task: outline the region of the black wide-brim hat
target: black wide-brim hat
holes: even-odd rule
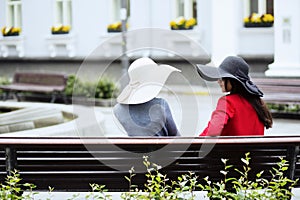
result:
[[[204,79],[208,81],[217,81],[218,79],[225,78],[232,78],[240,82],[247,91],[251,94],[256,95],[261,97],[264,95],[263,94],[255,84],[251,81],[249,75],[248,77],[249,70],[249,66],[241,57],[233,56],[229,56],[224,59],[224,60],[217,69],[216,67],[215,67],[198,64],[196,66],[198,74]]]

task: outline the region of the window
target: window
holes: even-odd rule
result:
[[[244,17],[246,17],[253,13],[258,13],[260,15],[268,13],[273,15],[273,1],[275,0],[244,0],[244,4],[245,9],[244,13]]]
[[[72,24],[72,0],[55,0],[55,25],[65,25],[71,26]]]
[[[7,0],[7,14],[6,25],[10,27],[21,27],[22,25],[22,13],[21,4],[21,0]]]
[[[195,0],[176,0],[176,9],[175,17],[173,18],[181,17],[181,16],[187,19],[192,18],[192,17],[196,19],[197,19],[197,1]]]
[[[111,0],[112,4],[112,10],[111,14],[112,12],[111,21],[112,23],[116,22],[120,22],[121,21],[120,16],[120,14],[121,4],[123,0]],[[130,14],[130,0],[127,0],[127,18],[129,18]]]

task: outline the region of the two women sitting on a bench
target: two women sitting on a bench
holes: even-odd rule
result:
[[[264,135],[264,128],[272,128],[272,117],[265,103],[261,98],[263,94],[251,80],[248,75],[249,71],[249,66],[241,57],[229,56],[221,64],[218,68],[201,65],[197,65],[197,69],[200,76],[207,81],[218,81],[222,91],[229,94],[221,97],[218,101],[216,108],[213,112],[207,126],[199,136],[241,136]],[[129,67],[128,71],[130,82],[124,89],[117,99],[118,103],[113,110],[115,116],[129,136],[180,136],[177,128],[172,116],[168,103],[163,99],[157,97],[165,82],[171,73],[175,71],[180,72],[180,70],[168,65],[157,65],[154,61],[149,58],[140,58],[133,62]]]

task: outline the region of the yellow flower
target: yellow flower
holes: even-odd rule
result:
[[[194,18],[189,18],[191,19],[187,20],[185,25],[187,28],[192,27],[196,25],[196,19]]]
[[[183,25],[184,25],[185,21],[186,22],[185,18],[181,16],[182,17],[177,17],[179,18],[175,19],[176,24],[180,26]]]
[[[69,32],[71,27],[68,25],[66,26],[62,26],[62,31],[65,32]]]
[[[108,25],[107,27],[107,31],[111,31],[120,32],[122,28],[122,23],[119,21]],[[126,28],[128,28],[128,23],[126,23]]]
[[[273,15],[269,14],[264,14],[264,16],[263,14],[261,18],[263,22],[274,22],[274,18]]]
[[[20,34],[21,30],[21,28],[19,27],[8,27],[4,26],[1,30],[3,36],[18,35]]]
[[[252,13],[249,17],[244,18],[243,20],[245,24],[250,23],[272,23],[274,22],[274,18],[272,14],[264,14],[260,16],[260,15],[256,13]]]
[[[250,17],[250,22],[255,23],[260,23],[261,22],[260,15],[256,13],[253,13]]]
[[[181,17],[176,18],[176,19],[171,21],[170,23],[170,27],[173,29],[190,29],[194,27],[197,23],[196,19],[194,18],[192,18],[188,19],[188,20],[181,16]]]
[[[68,33],[70,31],[71,27],[70,25],[55,25],[57,26],[52,26],[51,29],[52,33],[59,33],[57,32],[62,33]]]

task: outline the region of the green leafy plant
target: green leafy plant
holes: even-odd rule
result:
[[[121,199],[126,200],[192,200],[196,199],[195,191],[207,191],[206,196],[211,199],[222,199],[245,200],[259,199],[262,200],[275,200],[279,199],[284,200],[290,199],[293,195],[291,191],[298,181],[289,179],[285,175],[289,165],[285,159],[281,158],[276,167],[274,167],[269,171],[270,175],[269,179],[263,178],[264,171],[261,171],[252,178],[250,163],[250,153],[246,153],[244,158],[240,158],[243,164],[241,169],[236,168],[232,165],[228,164],[229,159],[221,159],[225,167],[219,172],[225,176],[222,180],[215,182],[211,181],[209,177],[204,177],[204,184],[200,184],[200,178],[192,172],[178,176],[176,180],[170,180],[165,174],[161,173],[161,166],[150,162],[146,155],[143,162],[146,168],[146,181],[143,189],[139,189],[138,186],[133,184],[133,180],[135,176],[134,168],[129,169],[129,176],[125,177],[129,184],[129,191],[121,193]],[[33,184],[27,183],[21,183],[20,175],[16,169],[11,175],[8,175],[4,183],[0,183],[0,200],[25,200],[34,199],[34,195],[39,194],[33,190],[37,187]],[[108,191],[105,187],[105,185],[94,184],[90,184],[91,192],[84,197],[88,200],[112,200],[112,196],[107,193]],[[53,188],[49,187],[49,198],[46,200],[51,200]],[[231,177],[228,175],[232,170],[237,173],[237,176]],[[76,194],[67,200],[75,200],[80,194]]]
[[[21,183],[21,180],[20,175],[17,170],[15,170],[11,172],[11,175],[8,175],[5,181],[5,183],[1,183],[0,186],[0,199],[3,200],[17,200],[22,199],[26,200],[33,199],[33,196],[38,193],[34,192],[33,193],[33,189],[37,187],[33,184],[27,183]],[[21,194],[25,191],[28,192],[24,195]]]
[[[300,111],[300,105],[296,103],[288,103],[290,104],[284,103],[267,103],[268,108],[269,108],[272,113],[299,113]]]
[[[107,76],[103,76],[99,81],[97,84],[96,88],[95,97],[97,98],[101,98],[106,99],[115,98],[117,93],[118,93],[119,89],[119,88],[115,81]]]
[[[0,77],[0,85],[7,85],[11,83],[13,81],[10,80],[6,77]],[[0,94],[3,94],[3,90],[0,89]]]
[[[204,187],[204,190],[208,191],[208,197],[215,199],[231,199],[238,200],[242,199],[246,200],[255,199],[265,200],[290,199],[292,195],[291,190],[295,185],[297,183],[298,179],[294,181],[284,176],[284,172],[288,170],[288,165],[287,161],[280,157],[280,162],[277,163],[277,168],[273,167],[270,173],[272,178],[269,180],[262,178],[263,171],[256,174],[255,180],[250,180],[249,177],[251,169],[250,166],[250,153],[246,153],[244,158],[241,159],[244,165],[242,170],[236,168],[234,169],[240,176],[239,178],[227,177],[229,171],[233,166],[227,164],[228,160],[226,159],[221,159],[224,164],[224,170],[219,171],[224,175],[224,179],[218,182],[211,182],[208,177],[205,178],[206,184]],[[231,190],[228,189],[228,185],[230,185]]]
[[[104,193],[109,191],[106,188],[105,190],[105,185],[101,185],[97,184],[93,183],[95,184],[90,184],[90,186],[92,189],[92,190],[88,195],[87,194],[85,198],[87,199],[100,200],[112,200],[112,199],[111,195],[106,194]]]
[[[147,181],[145,184],[145,189],[143,190],[139,189],[137,186],[132,184],[132,178],[135,176],[133,167],[130,171],[129,169],[130,176],[125,178],[129,181],[129,192],[122,193],[121,198],[125,200],[143,199],[152,200],[182,200],[184,199],[189,200],[195,200],[194,190],[199,187],[202,189],[204,188],[197,182],[198,178],[192,171],[188,174],[180,176],[175,180],[171,180],[164,174],[160,173],[161,166],[158,165],[149,161],[146,155],[143,162],[148,172],[144,175],[147,177]]]
[[[68,96],[80,96],[90,98],[94,97],[96,98],[100,98],[107,99],[116,97],[116,95],[119,90],[119,88],[113,79],[110,78],[105,76],[98,81],[100,82],[93,82],[85,81],[85,82],[79,79],[74,75],[70,75],[67,81],[67,85],[65,90],[65,94]]]

